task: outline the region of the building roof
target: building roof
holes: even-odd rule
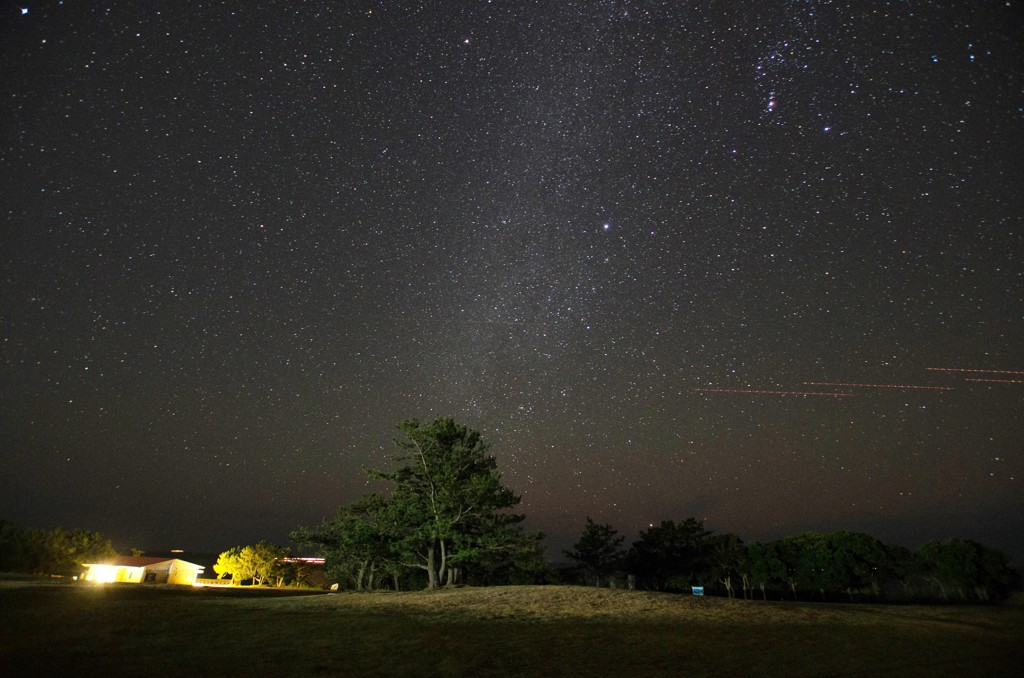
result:
[[[118,556],[107,560],[102,563],[86,563],[89,564],[98,564],[114,566],[135,567],[144,567],[175,560],[197,566],[195,563],[190,563],[181,559],[162,557],[134,556]]]

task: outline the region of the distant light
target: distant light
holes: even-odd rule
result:
[[[27,15],[29,11],[30,10],[26,7],[21,7],[20,10],[21,15]]]
[[[610,228],[610,224],[608,223],[604,223],[603,226],[603,230],[608,231]]]

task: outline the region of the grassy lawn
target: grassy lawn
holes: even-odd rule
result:
[[[1018,676],[1024,659],[1024,606],[1014,600],[1000,607],[847,605],[745,602],[630,591],[560,586],[471,588],[433,592],[302,595],[294,591],[260,591],[0,581],[0,676],[43,675],[161,675],[179,672],[208,676],[332,675],[353,676],[885,676]]]

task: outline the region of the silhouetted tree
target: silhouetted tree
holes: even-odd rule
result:
[[[4,519],[0,519],[0,572],[20,572],[24,573],[37,572],[42,556],[42,539],[34,539],[32,531],[21,528]]]
[[[629,557],[629,568],[635,572],[642,587],[657,590],[686,590],[704,576],[713,577],[714,573],[710,572],[710,555],[711,549],[708,539],[712,533],[703,527],[703,523],[691,517],[679,523],[669,520],[640,533],[638,540],[633,543]]]
[[[869,590],[876,596],[880,595],[882,579],[887,576],[890,570],[888,554],[883,544],[869,535],[861,532],[845,531],[838,531],[826,536],[826,540],[831,553],[831,566],[834,572],[832,583],[845,589],[852,602],[855,591]]]
[[[1000,598],[1008,596],[1011,591],[1021,589],[1021,574],[1010,566],[1008,555],[998,550],[989,548],[979,544],[979,575],[975,585],[975,594],[981,600],[987,601],[994,596]]]
[[[624,540],[610,524],[597,524],[588,516],[586,520],[586,524],[580,538],[574,545],[573,550],[566,550],[562,553],[575,563],[578,568],[595,577],[596,586],[600,587],[602,579],[612,574],[622,563],[625,553],[620,547]]]
[[[923,563],[925,575],[936,585],[944,599],[955,598],[966,600],[970,591],[980,600],[988,600],[992,594],[1002,595],[1019,585],[1020,577],[1010,566],[1005,554],[972,541],[960,539],[952,539],[942,542],[935,541],[924,544],[917,551]]]
[[[900,583],[904,596],[911,597],[917,596],[916,583],[924,576],[926,568],[923,560],[918,553],[899,545],[885,544],[886,557],[887,577],[894,579]]]
[[[742,541],[737,535],[729,533],[707,537],[707,562],[710,567],[711,578],[724,586],[730,599],[734,597],[734,587],[737,580],[742,581],[745,595],[746,591],[747,553]]]
[[[767,601],[766,588],[770,585],[776,583],[785,585],[787,581],[787,572],[786,565],[779,556],[778,549],[779,542],[762,543],[754,542],[748,546],[747,551],[750,570],[750,575],[753,585],[762,591],[763,600]]]
[[[97,563],[117,555],[110,541],[100,533],[81,529],[65,530],[59,527],[53,530],[19,528],[6,520],[0,519],[0,571],[10,571],[53,575],[72,576],[81,573],[85,563]]]
[[[51,531],[42,533],[43,553],[38,566],[38,571],[45,574],[69,576],[77,575],[82,572],[84,563],[96,563],[113,557],[117,554],[110,541],[100,533],[78,529],[66,531],[59,527]]]

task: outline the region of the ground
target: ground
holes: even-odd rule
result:
[[[392,676],[727,676],[1013,675],[1024,658],[1024,606],[1016,599],[1001,606],[947,606],[863,605],[748,601],[569,586],[464,588],[431,592],[326,594],[317,592],[66,584],[0,581],[0,675],[152,675],[153,667],[212,676],[327,675]]]

